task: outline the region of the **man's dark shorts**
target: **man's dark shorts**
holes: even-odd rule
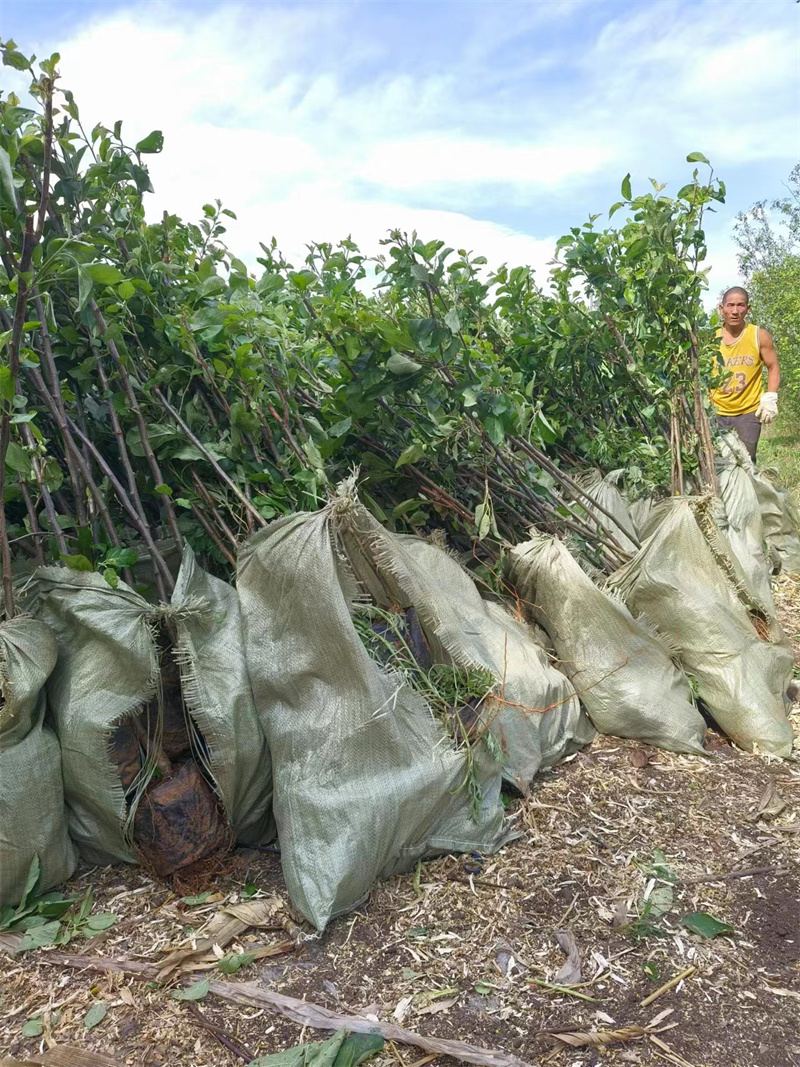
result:
[[[756,416],[755,412],[736,416],[725,416],[717,414],[716,418],[718,426],[723,430],[734,430],[743,442],[752,460],[756,462],[756,451],[762,427]]]

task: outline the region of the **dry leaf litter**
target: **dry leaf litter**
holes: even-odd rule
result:
[[[67,888],[80,894],[91,884],[98,909],[116,914],[116,924],[90,940],[69,945],[69,966],[51,948],[15,956],[13,939],[0,934],[0,1052],[15,1062],[48,1062],[48,1049],[67,1045],[100,1054],[108,1065],[227,1067],[325,1034],[260,1007],[229,1003],[212,992],[196,1002],[177,1000],[173,993],[200,980],[250,983],[340,1012],[401,1025],[408,1030],[504,1051],[530,1064],[582,1067],[599,1064],[672,1064],[695,1067],[800,1067],[800,773],[797,763],[741,753],[716,733],[708,734],[709,759],[681,756],[606,737],[539,777],[528,799],[510,801],[510,816],[522,836],[495,857],[447,856],[375,887],[367,904],[314,937],[292,914],[274,851],[241,851],[189,902],[136,868],[83,869]],[[787,576],[777,583],[776,599],[800,667],[800,582]],[[418,1067],[435,1059],[406,1044],[388,1042],[375,1067]],[[734,928],[707,939],[680,922],[698,912]],[[233,975],[221,973],[219,959],[246,952],[245,965]],[[137,974],[110,973],[92,960],[128,961]],[[41,1035],[26,1038],[21,1031],[29,1019],[41,1020]],[[88,1028],[86,1015],[100,1003],[107,1009],[98,1022]],[[800,747],[800,706],[791,715]]]

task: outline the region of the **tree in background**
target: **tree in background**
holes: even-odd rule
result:
[[[789,175],[787,196],[770,202],[761,200],[748,211],[738,216],[733,235],[740,249],[739,258],[740,267],[747,281],[755,321],[769,329],[775,339],[781,363],[783,409],[795,419],[800,419],[800,163]]]

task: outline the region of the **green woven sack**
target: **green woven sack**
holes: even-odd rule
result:
[[[45,683],[56,661],[56,641],[50,629],[41,621],[22,616],[0,625],[0,822],[0,906],[18,903],[32,862],[38,854],[41,866],[41,890],[46,890],[70,877],[77,863],[77,853],[68,837],[59,743],[51,729],[45,725]]]
[[[595,727],[602,733],[636,739],[676,752],[701,753],[706,724],[692,702],[690,686],[653,633],[630,613],[623,603],[595,586],[561,542],[547,535],[533,535],[531,540],[515,548],[511,555],[510,576],[535,620],[548,633],[563,670],[567,673]]]
[[[677,498],[635,558],[609,578],[609,586],[618,589],[633,614],[646,616],[674,647],[687,674],[695,680],[699,696],[721,728],[742,748],[784,756],[791,755],[793,736],[786,714],[787,702],[785,695],[792,673],[792,652],[777,623],[761,618],[761,637],[737,590],[734,573],[726,573],[726,561],[719,552],[715,554],[695,515],[695,508],[712,535],[713,520],[703,519],[705,501]]]
[[[389,601],[416,609],[436,654],[436,661],[486,669],[496,679],[495,696],[485,700],[483,719],[502,753],[504,778],[525,794],[537,773],[592,741],[596,733],[582,712],[571,681],[555,668],[522,619],[513,616],[503,604],[484,599],[470,576],[446,550],[431,541],[386,531],[365,509],[355,506],[339,529],[359,578],[358,559],[366,560],[368,571],[378,571]]]
[[[352,613],[364,599],[343,550],[340,534],[351,502],[341,500],[318,513],[294,515],[274,522],[240,551],[237,583],[245,626],[248,661],[256,703],[272,752],[275,780],[274,808],[285,880],[295,907],[320,930],[335,916],[360,905],[375,881],[409,869],[421,858],[449,851],[494,852],[508,837],[500,801],[501,767],[482,744],[474,748],[472,774],[480,786],[479,798],[465,787],[470,770],[465,754],[445,734],[421,696],[399,673],[388,671],[369,656],[354,627]]]
[[[777,472],[760,468],[755,465],[736,434],[729,433],[721,436],[718,447],[724,461],[734,462],[746,472],[752,481],[761,516],[761,532],[769,550],[780,559],[781,571],[800,574],[800,514],[791,494],[776,482]]]
[[[191,550],[187,546],[170,605],[153,606],[122,582],[113,590],[101,575],[50,566],[37,571],[39,615],[52,626],[58,640],[58,662],[49,682],[50,703],[61,745],[65,789],[70,811],[70,831],[87,861],[99,864],[136,861],[129,808],[111,747],[119,726],[131,722],[158,693],[162,681],[157,642],[168,621],[175,628],[174,660],[180,670],[180,688],[193,754],[211,780],[238,841],[255,845],[272,835],[270,810],[271,778],[268,750],[255,713],[244,657],[238,599],[232,587],[199,569]]]

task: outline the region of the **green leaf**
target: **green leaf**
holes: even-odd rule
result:
[[[207,979],[203,979],[186,988],[177,990],[172,993],[173,998],[180,1001],[199,1001],[204,999],[207,995],[209,991],[209,983]]]
[[[398,504],[392,509],[392,518],[402,518],[420,507],[421,501],[416,498],[410,498]]]
[[[30,60],[17,50],[11,47],[12,42],[9,42],[3,50],[3,64],[21,71],[27,71],[31,65],[36,56],[32,56]]]
[[[12,373],[10,369],[6,364],[0,367],[0,398],[7,400],[12,400],[15,394],[14,382]]]
[[[80,312],[86,307],[91,297],[93,289],[93,282],[91,277],[83,266],[79,265],[77,269],[78,279],[78,304],[77,311]]]
[[[444,321],[447,326],[454,335],[459,333],[461,326],[457,311],[452,307],[445,316]]]
[[[192,906],[205,904],[212,895],[213,891],[209,890],[198,895],[185,896],[181,898],[181,901],[186,904]]]
[[[38,854],[35,854],[32,860],[27,874],[25,883],[19,904],[16,910],[16,914],[20,915],[27,906],[30,899],[34,896],[39,885],[41,874],[41,863]]]
[[[488,501],[483,501],[476,507],[475,514],[475,524],[479,539],[483,539],[488,535],[491,530],[492,524],[492,515],[491,506]]]
[[[136,290],[134,284],[129,280],[125,280],[118,286],[116,291],[119,298],[125,302],[135,295]]]
[[[155,492],[161,495],[166,495],[171,496],[173,492],[171,488],[165,483],[161,483],[155,486]]]
[[[355,1033],[349,1033],[340,1047],[332,1067],[356,1067],[383,1050],[385,1043],[384,1038],[379,1034]]]
[[[352,419],[350,416],[331,425],[327,430],[329,437],[338,438],[348,433],[352,426]]]
[[[15,211],[18,210],[18,205],[17,192],[14,183],[9,154],[4,148],[0,147],[0,202],[5,203]]]
[[[631,180],[631,176],[629,172],[623,180],[621,184],[621,194],[625,201],[630,200],[632,195]]]
[[[102,285],[114,285],[125,280],[125,277],[119,269],[110,264],[102,263],[92,263],[82,266],[85,272],[93,282]]]
[[[500,446],[503,442],[505,438],[505,432],[501,418],[494,415],[488,415],[484,420],[484,426],[490,439],[495,445]]]
[[[41,1035],[43,1031],[43,1023],[41,1017],[36,1017],[26,1021],[20,1032],[22,1037],[37,1037]]]
[[[397,469],[409,463],[415,463],[424,456],[425,452],[423,445],[418,442],[414,442],[405,448],[396,461],[395,468]]]
[[[77,897],[60,898],[58,894],[54,894],[51,899],[44,898],[39,904],[37,909],[40,916],[52,919],[62,917],[75,901]]]
[[[61,559],[65,566],[76,571],[89,572],[94,570],[91,561],[81,554],[71,555],[61,554]]]
[[[16,472],[27,475],[31,473],[32,467],[31,457],[27,451],[13,441],[8,442],[5,464],[8,468]]]
[[[146,137],[137,143],[135,147],[137,152],[143,154],[154,154],[162,151],[164,144],[164,138],[162,130],[154,130]]]
[[[403,376],[413,374],[423,369],[421,364],[400,353],[392,353],[387,361],[386,366],[387,370],[392,374],[399,376]]]
[[[60,923],[57,919],[28,930],[16,950],[16,954],[19,954],[54,944],[59,933]]]
[[[316,470],[324,470],[324,463],[318,448],[312,439],[308,438],[303,444],[303,450],[312,466]]]
[[[107,549],[103,560],[104,564],[112,566],[118,569],[132,566],[136,564],[138,557],[136,552],[131,549],[117,546]]]
[[[704,912],[695,912],[687,915],[680,920],[680,925],[694,933],[706,938],[712,938],[724,934],[729,935],[734,933],[734,927],[728,923],[718,920],[708,913]]]
[[[710,165],[709,161],[703,153],[695,151],[686,156],[686,161],[690,163],[696,163],[694,162],[704,163]]]
[[[84,1025],[85,1029],[90,1030],[97,1026],[104,1018],[107,1012],[107,1006],[102,1002],[97,1002],[89,1009],[84,1018]]]
[[[85,922],[86,929],[94,933],[108,929],[116,923],[118,917],[112,913],[100,912],[89,916]]]
[[[250,965],[255,959],[254,953],[246,953],[228,954],[219,959],[217,966],[223,973],[228,975],[236,973],[242,968]]]

